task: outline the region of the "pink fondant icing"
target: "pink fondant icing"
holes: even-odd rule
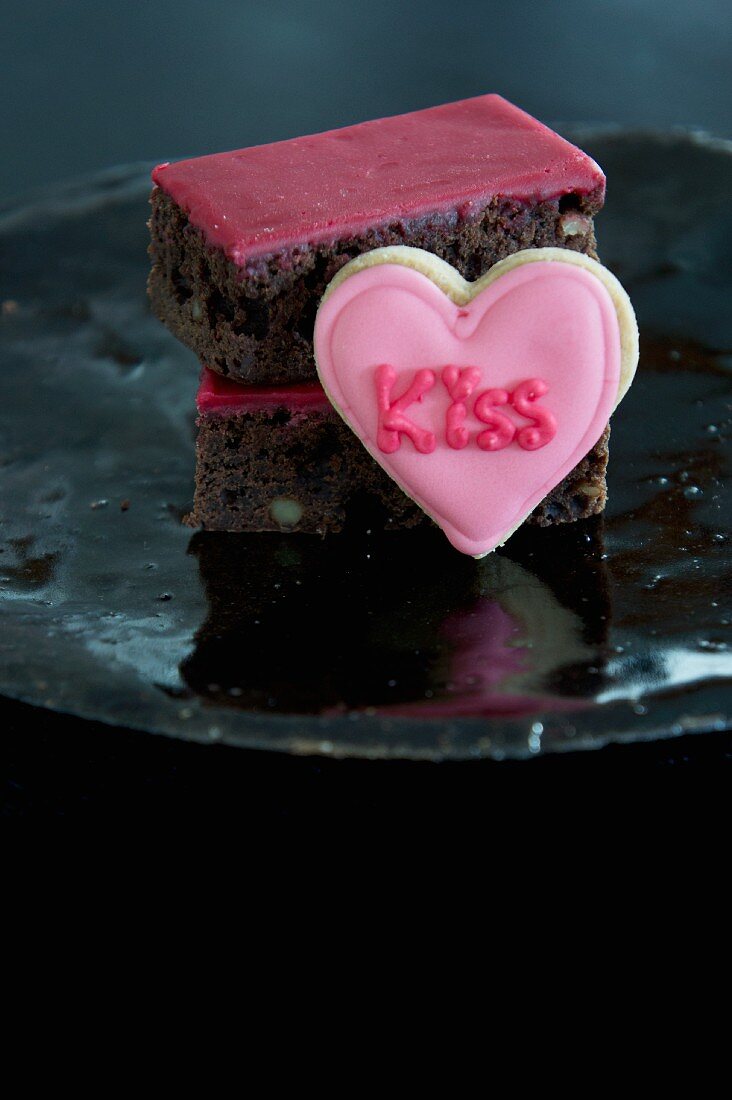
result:
[[[382,263],[353,274],[333,290],[319,310],[315,328],[315,350],[320,380],[335,406],[383,469],[441,526],[457,550],[480,557],[498,545],[590,450],[602,433],[616,401],[620,375],[620,332],[613,303],[603,283],[584,268],[559,261],[537,261],[513,268],[481,292],[467,306],[457,307],[426,275],[396,263]],[[448,437],[454,426],[449,417],[458,376],[450,371],[447,384],[435,384],[398,413],[416,427],[422,440],[435,436],[434,450],[416,449],[413,431],[400,431],[393,421],[389,451],[380,446],[385,430],[383,399],[377,395],[376,376],[388,366],[394,397],[408,393],[417,376],[443,378],[446,367],[479,370],[480,382],[473,377],[460,425],[469,435],[457,449]],[[481,403],[487,390],[494,404],[501,390],[507,401],[496,414],[509,418],[515,427],[484,450],[486,410]],[[508,400],[523,402],[524,418]]]
[[[260,257],[320,243],[332,242],[399,219],[413,219],[456,210],[460,218],[479,212],[495,195],[531,202],[572,193],[604,192],[604,176],[596,162],[523,111],[496,95],[484,96],[300,138],[158,166],[152,180],[188,213],[190,221],[241,268]]]
[[[196,401],[199,412],[242,412],[284,407],[293,412],[302,412],[329,409],[329,402],[320,384],[316,382],[303,384],[272,386],[245,386],[230,381],[208,368],[203,369]]]

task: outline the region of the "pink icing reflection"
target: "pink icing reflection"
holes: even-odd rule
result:
[[[528,669],[529,653],[520,641],[522,625],[495,600],[483,600],[471,612],[455,613],[447,617],[440,632],[454,648],[450,674],[450,690],[462,696],[483,697],[510,675]]]
[[[552,710],[573,711],[586,706],[584,699],[553,696],[540,690],[532,690],[533,682],[539,682],[547,663],[554,666],[577,655],[576,641],[565,625],[576,620],[566,609],[559,610],[549,589],[539,583],[540,604],[524,615],[514,614],[494,598],[482,597],[470,609],[451,613],[445,619],[439,632],[448,645],[450,653],[444,697],[375,707],[378,714],[443,718],[534,714],[550,706]],[[552,629],[546,634],[541,624],[542,617],[541,603],[551,614]],[[504,568],[521,570],[504,560]],[[558,627],[562,618],[565,622],[564,628]]]

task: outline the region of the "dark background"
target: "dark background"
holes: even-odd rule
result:
[[[497,90],[540,119],[555,123],[591,122],[634,128],[694,127],[732,138],[732,4],[727,0],[463,0],[458,4],[388,0],[195,0],[133,0],[113,6],[101,0],[29,0],[20,6],[3,3],[0,42],[0,202],[22,199],[29,191],[121,162],[164,160],[278,139]],[[3,778],[6,812],[33,815],[210,811],[226,808],[268,819],[357,814],[400,815],[407,806],[463,812],[511,776],[568,775],[617,776],[618,771],[732,761],[728,734],[658,745],[612,748],[596,754],[515,765],[385,765],[300,761],[169,742],[32,711],[17,703],[0,708],[4,737]]]
[[[28,189],[122,162],[169,159],[280,139],[492,91],[499,92],[544,121],[608,123],[634,127],[697,127],[732,138],[732,4],[727,0],[464,0],[456,4],[426,0],[131,0],[116,5],[102,0],[30,0],[18,6],[4,0],[0,39],[0,199],[21,195]]]

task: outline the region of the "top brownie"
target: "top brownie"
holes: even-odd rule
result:
[[[524,247],[560,246],[594,255],[593,217],[603,204],[605,179],[601,170],[587,155],[496,94],[306,137],[160,166],[153,172],[150,296],[156,313],[208,366],[238,382],[262,384],[314,379],[312,340],[315,313],[326,286],[340,268],[357,254],[394,243],[427,249],[454,265],[466,279],[477,279],[497,261]]]

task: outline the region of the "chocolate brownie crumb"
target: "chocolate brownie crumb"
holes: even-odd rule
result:
[[[149,296],[156,316],[210,368],[241,383],[268,384],[313,380],[315,373],[312,339],[316,310],[328,283],[347,262],[363,252],[389,245],[407,245],[431,251],[454,266],[465,279],[476,280],[501,259],[527,247],[563,247],[596,257],[592,217],[602,206],[601,191],[582,196],[574,194],[530,205],[515,200],[496,198],[480,211],[462,219],[454,212],[409,220],[398,220],[328,246],[302,247],[286,254],[274,254],[244,270],[229,261],[223,251],[209,245],[182,208],[158,187],[152,194]]]
[[[291,417],[286,409],[224,414],[212,413],[200,416],[198,424],[196,487],[194,509],[187,522],[207,530],[232,531],[297,531],[323,534],[340,531],[353,512],[377,505],[385,527],[399,529],[430,521],[421,510],[376,463],[334,411],[318,411],[303,418]],[[535,509],[527,522],[545,526],[582,519],[601,512],[605,506],[609,426],[591,451]]]

